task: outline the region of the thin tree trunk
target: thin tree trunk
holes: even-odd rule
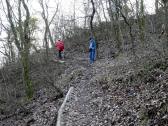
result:
[[[156,0],[155,1],[155,12],[157,15],[158,11],[158,2],[160,1]]]
[[[120,11],[125,23],[127,24],[129,28],[129,32],[131,40],[132,47],[131,48],[133,55],[136,56],[135,53],[135,46],[134,37],[132,31],[132,26],[129,22],[126,16]]]
[[[104,29],[106,29],[105,36],[104,34],[105,39],[109,39],[109,35],[110,37],[108,30],[107,32],[108,26],[108,20],[106,16],[105,10],[102,0],[98,1],[100,2],[100,6],[102,7],[103,14],[105,21],[105,27],[103,27],[101,32],[103,33],[104,31]]]
[[[119,17],[120,13],[119,15],[119,10],[118,6],[120,6],[120,1],[118,0],[115,1],[115,6],[116,10],[114,23],[115,29],[115,34],[117,41],[117,46],[119,50],[119,52],[122,52],[122,47],[121,49],[122,43],[122,34],[120,24]]]
[[[103,15],[105,19],[105,20],[107,24],[107,20],[108,21],[106,16],[104,7],[102,1],[103,0],[100,0],[100,3],[102,7],[103,13]]]
[[[94,2],[95,1],[91,0],[92,6],[92,12],[90,22],[90,24],[91,36],[94,36],[94,32],[93,29],[94,31],[93,26],[93,21],[96,9],[95,11],[95,7]]]
[[[16,46],[19,51],[20,56],[21,54],[21,58],[23,69],[23,80],[26,87],[26,93],[28,98],[32,98],[33,94],[33,90],[31,81],[29,71],[29,57],[30,39],[30,31],[29,27],[30,15],[29,10],[24,0],[19,0],[18,12],[19,16],[19,31],[17,31],[16,27],[12,19],[13,18],[11,13],[12,9],[10,4],[9,1],[10,0],[6,0],[8,14],[9,22],[10,23],[13,34],[14,35],[15,43]],[[23,25],[22,24],[22,20],[21,6],[21,2],[26,12],[26,18]]]
[[[46,58],[46,63],[48,63],[49,53],[49,48],[47,36],[47,28],[45,28],[44,38],[45,46],[46,53],[46,57],[45,60]]]
[[[141,0],[141,11],[140,24],[141,40],[144,45],[144,41],[145,37],[144,39],[145,35],[145,21],[144,8],[144,0]]]
[[[11,39],[11,34],[10,30],[7,30],[7,42],[9,50],[9,60],[10,62],[14,62],[15,60],[15,54],[14,50]]]
[[[145,23],[144,8],[144,1],[142,0],[140,0],[140,5],[139,6],[139,1],[137,0],[136,1],[136,12],[137,20],[139,28],[140,34],[140,38],[143,45],[144,45],[145,30]]]
[[[100,25],[101,22],[101,17],[97,10],[95,12],[97,15],[97,20]]]
[[[138,21],[139,19],[139,2],[140,1],[136,0],[136,17]]]
[[[45,26],[47,30],[48,34],[47,34],[49,38],[51,44],[54,49],[55,43],[54,45],[54,41],[51,33],[50,26],[50,25],[56,15],[56,14],[58,10],[58,5],[55,12],[50,22],[49,23],[47,16],[48,18],[48,11],[47,9],[47,13],[46,11],[47,15],[46,13],[45,15],[45,10],[43,2],[43,0],[41,0],[39,1],[42,9],[42,17],[45,23]]]
[[[53,48],[55,47],[54,41],[49,27],[48,22],[47,25],[49,36],[50,41]]]
[[[17,31],[12,20],[11,10],[11,6],[10,5],[9,0],[6,0],[7,8],[8,14],[9,22],[11,26],[12,31],[14,36],[15,41],[14,41],[16,46],[19,51],[20,52],[21,52],[21,48],[20,43],[18,39]]]
[[[168,2],[166,0],[164,3],[165,17],[164,15],[165,19],[164,23],[165,25],[165,31],[168,36],[168,4],[167,6]]]
[[[114,19],[112,9],[112,5],[111,0],[108,0],[109,7],[110,11],[109,9],[109,15],[111,22],[111,28],[113,31],[114,21],[113,23]]]
[[[31,82],[29,70],[30,70],[29,60],[29,56],[27,51],[25,50],[22,54],[21,58],[22,57],[23,72],[23,79],[24,77],[23,81],[26,87],[26,93],[29,99],[33,97],[33,89],[32,82]]]
[[[30,72],[29,57],[30,41],[30,32],[29,25],[30,17],[30,13],[28,7],[25,2],[26,1],[22,0],[22,2],[23,6],[26,11],[26,19],[24,23],[24,47],[22,59],[23,61],[22,60],[24,72],[24,79],[26,86],[26,93],[28,97],[28,98],[32,98],[33,96],[33,88],[30,77],[30,74],[29,70]]]
[[[76,14],[76,10],[75,12],[76,8],[75,1],[77,0],[74,0],[74,4],[73,9],[74,13],[73,14],[73,21],[74,19],[73,26],[74,32],[75,34],[76,21],[75,22]]]

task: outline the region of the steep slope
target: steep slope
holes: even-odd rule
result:
[[[74,87],[75,90],[70,98],[67,103],[63,113],[62,120],[62,125],[69,126],[109,126],[116,125],[121,126],[148,125],[146,126],[155,125],[160,125],[158,126],[168,125],[168,120],[167,116],[168,112],[168,102],[167,100],[168,96],[167,92],[168,86],[168,79],[167,62],[160,61],[156,61],[151,65],[149,69],[144,68],[143,64],[135,64],[131,61],[125,58],[118,58],[114,60],[99,60],[93,65],[80,68],[74,71],[78,77],[72,78],[68,81],[69,85]],[[147,58],[143,60],[147,62]],[[62,83],[66,83],[63,80]]]
[[[106,50],[107,47],[101,47],[100,50],[101,54],[99,59],[93,64],[89,64],[87,53],[73,51],[68,53],[65,59],[65,63],[61,64],[52,61],[48,64],[53,67],[44,68],[44,64],[32,71],[34,79],[40,76],[40,80],[35,83],[43,83],[37,92],[32,102],[29,102],[22,105],[18,105],[18,108],[13,112],[5,113],[1,110],[0,119],[0,126],[22,126],[26,125],[37,126],[47,126],[56,125],[58,111],[70,87],[74,87],[73,92],[66,103],[61,119],[62,126],[114,126],[112,125],[121,126],[152,126],[156,125],[160,126],[164,126],[168,125],[168,68],[168,61],[162,54],[162,48],[159,46],[153,46],[150,42],[155,40],[149,37],[149,45],[151,44],[151,48],[145,48],[142,52],[142,47],[137,48],[137,56],[135,60],[127,54],[122,54],[115,56]],[[57,99],[57,91],[54,87],[61,89],[63,91],[64,97]],[[160,44],[157,40],[156,44]],[[102,55],[108,56],[106,58]],[[160,47],[155,49],[154,47]]]

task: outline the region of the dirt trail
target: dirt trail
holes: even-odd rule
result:
[[[61,89],[65,95],[67,93],[70,87],[73,87],[73,92],[70,96],[66,103],[65,107],[63,109],[63,114],[61,117],[61,126],[131,126],[149,126],[159,124],[161,124],[157,126],[162,126],[162,124],[168,124],[161,121],[167,121],[167,107],[165,112],[160,110],[164,110],[159,105],[167,106],[166,100],[167,98],[167,90],[168,75],[166,71],[165,72],[157,69],[152,72],[148,72],[149,74],[144,75],[144,71],[142,66],[145,61],[139,60],[139,64],[136,64],[127,57],[123,55],[119,56],[114,59],[105,58],[96,60],[95,64],[89,64],[88,55],[80,54],[75,55],[71,54],[71,56],[65,58],[65,63],[52,62],[53,66],[53,71],[59,72],[59,74],[53,75],[54,81],[54,85]],[[35,99],[29,104],[25,105],[26,110],[29,110],[30,113],[26,114],[22,111],[14,116],[4,120],[0,120],[0,126],[22,126],[26,125],[37,126],[55,126],[57,119],[57,113],[60,107],[63,102],[64,98],[59,99],[55,100],[55,94],[51,92],[47,93],[47,90],[43,88],[37,92],[37,99]],[[154,110],[162,114],[158,115],[155,113],[149,113]],[[150,104],[151,108],[147,108]],[[53,89],[54,93],[56,91]],[[149,114],[153,114],[152,116]]]
[[[108,106],[108,109],[113,110],[112,106],[109,105],[112,103],[107,104],[103,104],[104,100],[107,100],[107,94],[105,94],[103,88],[102,90],[101,86],[96,83],[96,81],[93,81],[95,76],[101,75],[104,72],[106,72],[106,66],[108,63],[108,66],[114,67],[117,65],[126,64],[127,62],[122,60],[123,64],[122,62],[116,59],[116,60],[107,61],[105,60],[98,60],[93,64],[88,64],[88,59],[86,58],[78,58],[74,61],[77,62],[72,64],[74,64],[78,63],[79,67],[77,67],[77,69],[81,67],[83,68],[82,70],[82,74],[80,78],[77,82],[72,85],[70,85],[74,87],[74,91],[67,103],[64,109],[62,119],[62,126],[100,126],[111,125],[111,122],[108,122],[107,119],[102,119],[104,118],[108,118],[107,117],[103,117],[102,113],[104,108],[104,105]],[[100,63],[101,65],[104,61],[104,65],[100,68]]]

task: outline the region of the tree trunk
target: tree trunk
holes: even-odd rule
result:
[[[48,33],[50,41],[53,48],[55,47],[54,41],[52,36],[48,23],[47,25],[48,31],[49,35]]]
[[[140,1],[136,0],[136,18],[139,19],[139,2]]]
[[[22,53],[23,57],[22,55],[22,60],[24,72],[24,82],[26,85],[26,93],[29,99],[33,97],[33,87],[31,82],[30,75],[29,71],[30,71],[29,61],[29,57],[30,41],[30,31],[29,27],[30,15],[28,7],[25,2],[26,1],[22,0],[22,3],[24,8],[26,12],[26,18],[24,22],[24,43],[23,41],[24,46],[23,55]]]
[[[141,0],[141,7],[139,8],[141,8],[140,12],[141,10],[140,16],[141,14],[140,21],[140,35],[141,33],[140,37],[141,35],[141,40],[144,45],[144,41],[145,37],[144,39],[145,35],[145,20],[144,7],[144,2],[145,1]]]
[[[75,12],[76,8],[75,1],[77,0],[74,0],[74,4],[73,9],[74,13],[73,11],[73,25],[74,33],[77,33],[75,32],[76,22],[75,20],[76,16],[76,10]]]
[[[48,64],[49,54],[49,48],[47,36],[47,28],[45,28],[44,39],[45,47],[46,51],[46,55],[45,59],[47,64]]]
[[[30,32],[29,25],[30,15],[29,10],[24,0],[19,0],[18,12],[19,16],[19,29],[17,32],[17,26],[14,25],[14,23],[12,15],[12,11],[11,6],[9,0],[6,0],[7,9],[8,13],[9,23],[10,23],[13,34],[14,35],[15,43],[16,46],[19,51],[19,53],[21,56],[21,60],[23,68],[23,81],[26,87],[26,93],[28,98],[32,98],[33,94],[33,90],[31,81],[29,71],[30,70],[29,65],[29,58],[30,40]],[[26,18],[23,25],[22,24],[23,20],[22,22],[21,4],[22,4],[24,9],[25,9]]]
[[[7,42],[9,50],[9,60],[10,62],[14,62],[15,60],[15,54],[14,49],[12,44],[11,35],[11,31],[9,30],[7,30]]]
[[[108,0],[109,8],[109,15],[111,23],[111,29],[113,29],[114,23],[114,21],[113,23],[114,19],[112,9],[112,5],[111,0]]]
[[[123,16],[124,21],[127,25],[129,28],[129,33],[131,40],[131,46],[132,44],[131,50],[133,55],[136,56],[135,51],[135,46],[134,37],[132,31],[132,24],[129,23],[128,19],[122,12],[123,11],[120,11],[121,13],[122,18]]]
[[[168,1],[165,0],[164,5],[165,15],[164,13],[165,17],[164,15],[165,19],[164,23],[165,25],[165,31],[167,36],[168,34]]]
[[[94,36],[94,32],[93,29],[94,31],[93,26],[93,21],[95,13],[95,7],[94,2],[95,1],[91,0],[92,6],[92,12],[90,22],[90,24],[91,36]]]
[[[23,74],[23,81],[26,87],[26,92],[27,96],[29,99],[33,97],[33,88],[32,83],[30,78],[30,74],[29,69],[30,71],[29,58],[29,54],[28,56],[29,53],[25,50],[22,54],[21,58],[22,57]]]
[[[46,8],[47,12],[45,12],[44,3],[43,5],[43,0],[41,0],[39,1],[42,9],[42,17],[45,23],[45,26],[48,34],[45,35],[48,35],[49,38],[52,46],[54,49],[55,44],[54,43],[54,39],[53,41],[52,35],[50,29],[50,27],[51,21],[50,24],[47,18],[49,16],[44,13],[47,13],[48,15],[48,11]],[[54,15],[55,17],[55,14]]]
[[[125,10],[125,15],[128,20],[128,11],[127,4],[127,0],[124,0]]]
[[[14,36],[14,40],[16,41],[14,41],[16,46],[20,53],[21,49],[21,45],[18,39],[17,31],[15,27],[13,22],[11,12],[12,14],[11,10],[11,6],[9,2],[9,0],[6,0],[7,9],[8,13],[9,22]]]
[[[102,0],[100,0],[100,3],[102,7],[103,15],[105,19],[106,24],[107,24],[107,20],[108,22],[106,15],[103,3],[102,4]]]
[[[84,11],[85,15],[84,20],[84,28],[88,27],[87,26],[88,21],[87,23],[88,19],[87,21],[88,14],[89,2],[85,3],[83,3],[84,5]]]
[[[145,30],[145,23],[144,8],[144,1],[142,0],[140,2],[140,6],[139,4],[139,1],[137,0],[136,1],[136,12],[137,20],[139,28],[140,33],[140,37],[142,44],[144,44]]]
[[[122,34],[120,24],[119,17],[120,13],[119,15],[119,10],[118,6],[120,6],[120,1],[118,0],[115,1],[115,6],[116,10],[114,23],[115,27],[115,34],[117,42],[117,46],[119,50],[119,52],[122,52],[122,46],[121,48],[122,44]]]
[[[158,11],[158,2],[160,1],[156,0],[155,1],[155,12],[157,15]]]
[[[107,19],[105,10],[102,0],[98,1],[100,2],[100,5],[102,8],[103,15],[105,20],[105,26],[100,29],[102,29],[101,32],[104,33],[106,34],[103,34],[102,39],[104,36],[104,39],[109,39],[110,37],[109,31],[107,30],[108,28],[108,19]],[[106,3],[107,5],[107,0]],[[101,8],[100,8],[100,9],[101,9]]]

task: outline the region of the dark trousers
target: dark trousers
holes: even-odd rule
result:
[[[59,59],[62,59],[62,52],[63,51],[59,50]]]

